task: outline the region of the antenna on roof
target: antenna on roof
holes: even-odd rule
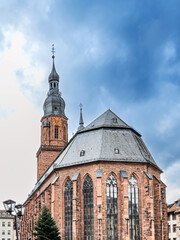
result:
[[[78,131],[83,129],[84,127],[84,123],[82,113],[82,108],[83,106],[81,102],[79,106],[80,108],[80,117],[79,124]]]

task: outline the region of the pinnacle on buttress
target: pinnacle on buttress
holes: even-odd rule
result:
[[[79,107],[80,105],[80,117],[79,124],[78,131],[83,129],[84,127],[84,125],[82,113],[82,106],[84,106],[80,103]]]

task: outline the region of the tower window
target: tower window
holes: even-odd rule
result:
[[[66,140],[66,128],[64,126],[63,131],[63,140],[67,141]]]
[[[54,87],[55,89],[56,85],[54,82]]]
[[[55,126],[55,139],[58,139],[58,126]]]
[[[50,85],[52,89],[52,82]]]

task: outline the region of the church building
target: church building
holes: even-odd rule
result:
[[[25,208],[25,213],[22,218],[20,236],[22,240],[36,239],[32,234],[34,225],[38,218],[41,208],[44,204],[48,207],[59,228],[62,240],[168,240],[167,223],[166,188],[160,177],[162,171],[154,160],[142,139],[141,134],[122,120],[114,113],[110,109],[105,112],[88,125],[84,127],[82,112],[80,108],[80,120],[78,130],[68,142],[68,119],[65,113],[65,103],[59,91],[59,76],[55,69],[54,54],[52,55],[53,61],[52,70],[49,76],[49,90],[43,106],[44,114],[41,120],[41,144],[37,154],[37,182],[24,204]]]

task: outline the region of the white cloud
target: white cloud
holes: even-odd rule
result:
[[[175,46],[173,42],[170,42],[166,43],[166,44],[164,48],[164,56],[166,61],[167,61],[176,57],[176,51]]]
[[[1,152],[0,169],[2,169],[0,177],[0,189],[2,189],[0,197],[0,203],[8,198],[13,198],[19,202],[22,202],[26,199],[27,195],[33,187],[36,180],[36,155],[37,147],[40,143],[40,125],[39,121],[42,115],[42,113],[36,110],[33,105],[21,91],[21,85],[26,84],[27,88],[33,86],[39,87],[38,86],[44,78],[45,72],[46,72],[42,65],[37,66],[37,62],[34,60],[34,56],[37,52],[39,48],[37,43],[33,43],[27,50],[27,40],[22,32],[13,29],[15,28],[11,27],[3,31],[4,40],[3,45],[3,49],[0,53],[0,66],[1,64],[0,73],[1,78],[0,97],[0,117],[0,128],[1,136],[0,140]],[[19,79],[17,72],[21,69],[23,75],[23,79]]]
[[[179,162],[173,163],[166,169],[165,169],[163,174],[162,175],[162,179],[167,185],[167,202],[170,203],[174,202],[175,200],[179,199],[180,195],[180,180],[179,176],[180,168],[180,159]]]

